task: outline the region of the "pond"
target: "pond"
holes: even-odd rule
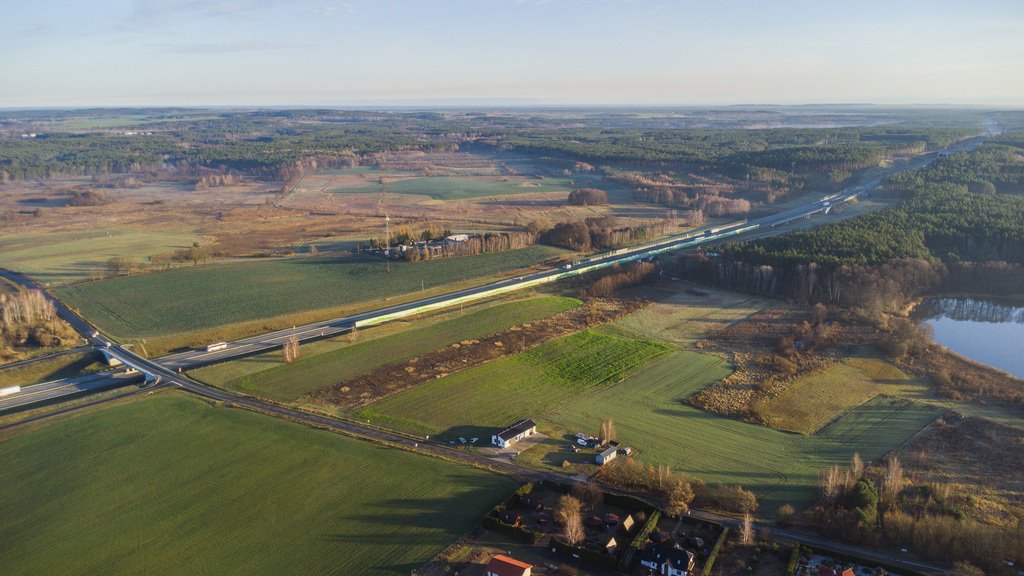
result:
[[[1024,306],[1015,306],[984,299],[964,298],[933,298],[925,301],[916,308],[914,316],[932,328],[934,341],[964,356],[1024,378]]]

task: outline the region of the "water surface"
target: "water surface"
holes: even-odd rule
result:
[[[965,298],[936,298],[924,301],[915,311],[915,316],[931,327],[935,341],[964,356],[1024,378],[1024,306],[1009,305],[983,299]]]

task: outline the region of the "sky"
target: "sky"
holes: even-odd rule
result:
[[[1024,105],[1024,0],[714,0],[0,0],[4,23],[0,41],[0,107],[217,105],[222,106],[491,105],[700,105],[828,103]]]

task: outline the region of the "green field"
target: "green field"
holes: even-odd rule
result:
[[[177,233],[147,232],[120,230],[96,230],[80,232],[64,232],[0,237],[0,266],[29,275],[43,283],[59,284],[107,275],[107,262],[113,257],[131,257],[143,262],[147,256],[189,247],[195,242],[204,240],[199,236],[187,232]]]
[[[547,343],[523,354],[509,357],[469,369],[379,401],[355,412],[359,417],[410,432],[423,434],[482,435],[489,430],[519,418],[530,417],[570,401],[589,390],[603,388],[654,358],[669,351],[670,346],[650,341],[622,338],[603,333],[597,328]]]
[[[727,364],[717,357],[685,351],[680,351],[632,375],[614,387],[596,390],[541,416],[543,422],[568,432],[596,430],[602,418],[614,418],[620,441],[639,449],[639,459],[646,463],[670,465],[674,469],[690,473],[712,483],[740,484],[755,491],[761,502],[761,513],[770,517],[783,502],[802,507],[813,500],[818,470],[847,461],[856,450],[868,461],[879,458],[902,443],[938,416],[939,411],[900,399],[879,398],[853,410],[815,436],[800,436],[707,413],[684,404],[685,398],[730,373]]]
[[[406,575],[479,522],[480,516],[515,487],[512,481],[460,466],[351,439],[251,413],[212,407],[199,400],[175,394],[162,395],[78,416],[0,442],[0,546],[4,575],[71,574],[329,574]]]
[[[515,194],[538,193],[555,193],[566,196],[575,186],[568,178],[547,178],[543,179],[514,176],[504,177],[455,177],[442,176],[438,177],[411,177],[386,183],[388,193],[428,196],[440,200],[456,200],[469,198]],[[380,183],[370,183],[363,185],[336,188],[331,191],[337,193],[345,193],[376,194],[380,192]]]
[[[303,348],[303,358],[291,364],[282,364],[280,352],[207,367],[193,372],[194,376],[205,382],[284,402],[294,401],[305,394],[365,373],[381,366],[411,358],[463,340],[477,338],[503,330],[515,325],[565,311],[581,304],[578,299],[558,297],[542,297],[503,304],[434,324],[406,330],[384,337],[346,345],[338,342],[342,347],[318,354],[305,353],[311,346]],[[267,367],[255,372],[248,370],[254,365]]]
[[[85,283],[59,288],[55,294],[109,334],[122,338],[147,337],[209,329],[228,324],[265,319],[290,314],[334,308],[372,300],[383,306],[383,297],[417,292],[421,289],[446,289],[454,283],[478,278],[482,281],[499,273],[524,268],[561,253],[558,249],[536,246],[510,252],[414,263],[392,263],[389,274],[380,260],[361,255],[348,255],[336,258],[297,258],[183,268],[164,272]]]
[[[844,363],[838,363],[822,371],[798,378],[779,396],[758,407],[757,412],[766,424],[777,429],[807,434],[813,434],[850,409],[866,402],[883,391],[882,385],[855,367]],[[909,379],[904,373],[902,380]]]
[[[1024,429],[1024,422],[1012,408],[993,403],[985,404],[955,400],[938,394],[926,378],[912,377],[884,359],[870,354],[848,358],[821,371],[800,378],[778,397],[758,408],[758,415],[772,427],[804,433],[812,433],[850,409],[878,395],[892,396],[968,415],[986,418],[1011,427]]]
[[[686,346],[757,312],[769,306],[765,301],[748,295],[703,287],[698,290],[689,291],[679,290],[668,295],[656,295],[652,303],[633,313],[616,320],[615,325],[646,337],[659,339],[682,346]]]

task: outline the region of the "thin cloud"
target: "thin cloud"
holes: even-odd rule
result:
[[[199,54],[204,55],[275,51],[302,49],[318,46],[314,44],[306,44],[271,42],[218,42],[216,43],[150,43],[150,47],[163,52],[181,54]]]

